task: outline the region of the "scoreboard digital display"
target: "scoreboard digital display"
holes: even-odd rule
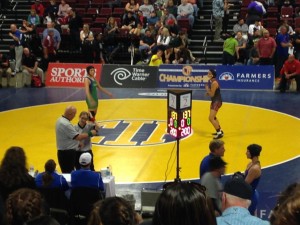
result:
[[[168,125],[167,130],[170,135],[177,139],[180,139],[185,137],[191,134],[191,121],[192,123],[191,116],[191,101],[192,97],[191,95],[191,91],[185,91],[179,90],[181,91],[168,91],[168,122],[167,120]]]

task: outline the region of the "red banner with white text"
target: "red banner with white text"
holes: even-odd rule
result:
[[[100,81],[102,70],[102,64],[94,64],[74,63],[49,63],[48,72],[47,71],[46,82],[46,86],[65,87],[84,87],[84,75],[85,77],[87,73],[86,71],[86,67],[91,65],[95,68],[95,72],[96,80]]]

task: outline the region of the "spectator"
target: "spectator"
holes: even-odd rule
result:
[[[162,49],[158,49],[156,54],[153,55],[150,60],[149,65],[150,66],[158,66],[162,64],[163,64],[162,55],[163,57],[163,51]]]
[[[300,195],[300,186],[298,183],[294,183],[290,185],[280,194],[280,195],[275,208],[272,211],[270,218],[270,224],[273,225],[299,225],[299,213],[300,207],[299,203]]]
[[[105,44],[109,59],[109,63],[113,63],[113,58],[114,54],[118,51],[118,44],[116,40],[116,36],[119,31],[119,28],[117,22],[114,18],[115,17],[109,17],[108,20],[105,30]]]
[[[295,58],[298,60],[300,60],[300,28],[296,28],[295,30],[295,34],[292,37],[295,54]]]
[[[196,17],[197,19],[199,10],[197,3],[197,0],[188,0],[188,3],[192,4],[194,12],[193,14],[195,18]]]
[[[245,181],[249,184],[251,185],[252,189],[251,204],[249,207],[249,211],[253,216],[254,214],[257,206],[259,195],[256,189],[259,183],[261,176],[261,167],[259,159],[260,153],[262,149],[263,148],[259,145],[255,144],[252,144],[247,147],[247,150],[246,155],[248,159],[251,159],[251,161],[247,166],[245,173]]]
[[[40,18],[36,13],[35,9],[31,9],[30,14],[30,16],[29,14],[27,20],[29,24],[33,25],[33,27],[35,27],[39,25],[40,25]]]
[[[61,0],[61,3],[59,5],[57,16],[63,18],[68,16],[68,9],[70,8],[69,4],[67,4],[65,0]]]
[[[257,30],[261,31],[263,30],[263,26],[261,25],[261,21],[260,19],[256,19],[254,23],[249,25],[248,35],[253,36],[256,30],[257,32]]]
[[[215,42],[223,42],[223,39],[221,39],[222,24],[223,20],[225,7],[224,4],[223,0],[213,0],[212,5],[212,11],[214,19],[215,26],[214,41]]]
[[[21,71],[22,56],[23,52],[22,39],[22,35],[21,31],[17,29],[16,24],[11,24],[10,26],[10,30],[9,35],[13,40],[14,41],[15,59],[15,67],[13,72],[12,75],[14,75],[20,71]]]
[[[158,20],[159,21],[160,20],[158,16],[157,15],[156,11],[152,11],[150,14],[150,16],[147,20],[148,24],[153,23],[151,24],[156,24]]]
[[[43,5],[40,0],[35,0],[35,2],[32,6],[31,4],[31,10],[35,10],[36,14],[41,18],[43,18],[44,14],[44,10],[45,10]]]
[[[48,34],[46,38],[44,38],[42,43],[43,49],[43,57],[44,55],[43,62],[43,67],[44,71],[46,71],[48,70],[48,66],[49,62],[56,62],[57,60],[57,52],[55,48],[54,31],[53,27],[46,30],[48,30]]]
[[[133,13],[129,11],[125,16],[122,23],[122,27],[120,28],[130,30],[134,28],[136,28],[138,22],[136,18],[133,15]]]
[[[165,7],[168,11],[170,14],[174,15],[174,17],[177,17],[177,10],[178,12],[177,4],[174,3],[174,0],[167,0],[167,3]]]
[[[2,53],[0,53],[0,88],[2,88],[2,78],[4,75],[7,79],[7,87],[10,87],[10,80],[12,72],[9,64],[9,60],[6,54]]]
[[[245,40],[248,40],[248,32],[249,28],[247,24],[245,24],[245,22],[243,18],[239,18],[238,21],[238,23],[234,25],[233,30],[233,31],[235,34],[240,31],[241,33],[242,31],[242,35]]]
[[[239,63],[244,64],[246,60],[247,56],[247,52],[245,51],[247,51],[246,46],[247,41],[243,38],[242,33],[243,32],[237,32],[236,35],[236,39],[238,42],[238,46],[236,47],[237,59],[236,61]]]
[[[89,222],[88,220],[88,225],[100,225],[98,224],[107,225],[138,225],[142,220],[141,216],[135,212],[133,207],[132,207],[128,201],[120,197],[108,197],[103,200],[99,201],[94,204],[93,209],[90,215]]]
[[[48,159],[44,166],[45,170],[44,172],[38,174],[35,179],[35,183],[37,188],[59,188],[65,191],[69,189],[69,186],[66,180],[63,176],[58,174],[56,171],[56,162],[52,159]]]
[[[151,34],[150,30],[146,30],[145,33],[145,34],[141,39],[139,45],[139,50],[141,54],[143,60],[147,59],[150,54],[151,56],[151,51],[154,47],[156,44],[154,37]]]
[[[257,217],[249,214],[249,212],[247,209],[251,201],[252,189],[250,185],[246,183],[243,179],[237,178],[231,178],[226,182],[224,186],[224,190],[222,196],[222,206],[223,212],[221,217],[217,217],[217,224],[220,225],[233,224],[246,225],[250,224],[263,225],[268,225],[269,223],[268,221],[264,221]]]
[[[283,93],[286,91],[287,87],[287,82],[295,78],[297,86],[296,90],[299,94],[300,92],[300,64],[299,60],[295,59],[295,56],[293,55],[289,55],[287,60],[285,62],[281,70],[281,78],[280,82],[279,87],[280,92]]]
[[[202,160],[200,164],[200,171],[199,169],[200,179],[201,179],[204,174],[209,171],[209,163],[210,159],[217,156],[218,157],[223,157],[224,155],[225,150],[224,143],[222,140],[212,140],[209,145],[210,153],[202,159]]]
[[[223,53],[222,64],[225,65],[234,65],[235,63],[235,53],[238,57],[238,51],[237,46],[238,48],[238,42],[235,38],[235,34],[233,32],[225,41],[223,45]]]
[[[205,193],[205,187],[197,183],[186,182],[175,182],[173,183],[167,183],[166,187],[162,193],[156,202],[152,225],[216,225],[216,220],[211,202]]]
[[[44,13],[44,17],[50,14],[55,16],[56,18],[58,14],[58,7],[56,3],[56,0],[50,0],[49,3],[50,3],[47,8],[46,8]],[[50,21],[53,22],[55,21]]]
[[[260,65],[272,65],[273,63],[273,57],[276,50],[276,46],[277,46],[275,41],[274,38],[270,37],[269,31],[267,30],[263,30],[263,37],[259,39],[258,43],[257,44],[257,48],[259,56]]]
[[[48,33],[49,29],[53,30],[54,33],[53,38],[54,43],[52,44],[54,44],[54,48],[56,52],[57,55],[57,51],[60,47],[61,41],[61,36],[59,32],[55,27],[55,23],[53,22],[49,22],[47,23],[47,27],[48,28],[44,29],[42,36],[42,40],[44,40],[48,35]]]
[[[44,73],[42,69],[38,67],[39,62],[37,60],[36,56],[32,53],[30,52],[29,48],[24,48],[23,52],[22,65],[23,70],[22,70],[24,83],[27,88],[31,83],[32,76],[38,75],[39,76],[41,80],[43,85],[44,85],[45,81]]]
[[[292,47],[292,44],[290,40],[289,34],[287,33],[287,29],[285,26],[281,26],[280,28],[280,32],[277,34],[276,39],[277,46],[276,53],[276,58],[277,58],[275,66],[275,75],[276,77],[280,77],[280,71],[284,63],[288,58],[289,52],[289,48]]]
[[[73,171],[75,166],[76,148],[77,150],[80,141],[89,137],[96,135],[96,130],[89,131],[91,132],[79,134],[71,123],[70,121],[75,117],[77,111],[74,106],[68,106],[65,110],[64,114],[57,120],[56,125],[56,138],[57,152],[58,160],[62,173],[69,173]]]
[[[283,17],[282,22],[278,30],[278,34],[280,32],[281,26],[285,26],[287,30],[287,32],[289,35],[293,35],[294,34],[294,30],[293,29],[288,23],[288,19],[284,19]]]
[[[193,12],[194,14],[194,9],[191,3],[188,3],[188,0],[181,0],[181,4],[178,6],[177,13],[177,20],[184,18],[187,18],[189,21],[190,28],[192,28],[194,24],[194,19]]]
[[[156,53],[158,49],[159,48],[164,51],[166,57],[166,52],[168,48],[169,43],[171,39],[171,38],[168,28],[165,27],[161,27],[160,32],[160,33],[157,38],[156,46],[153,50],[152,48],[152,53]]]
[[[247,9],[248,13],[247,12],[247,17],[246,21],[247,25],[253,24],[256,20],[261,20],[263,15],[266,13],[266,10],[261,2],[259,1],[252,0],[252,2],[248,5]]]
[[[92,123],[92,122],[87,123],[87,122],[90,118],[90,116],[88,112],[84,111],[82,111],[79,116],[79,121],[77,125],[75,125],[75,128],[77,132],[82,133],[87,133],[92,130],[94,129],[98,130],[99,128],[98,124],[96,122]],[[92,147],[91,138],[86,138],[80,142],[79,148],[76,152],[76,155],[75,166],[77,170],[81,168],[80,164],[79,163],[79,159],[82,154],[86,152],[90,153],[92,157],[90,165],[90,169],[93,171],[95,171],[94,167],[93,158]]]
[[[140,3],[136,2],[136,0],[130,0],[128,1],[130,2],[126,3],[125,8],[125,13],[123,17],[124,20],[124,18],[128,12],[131,12],[133,16],[137,19],[137,14],[139,10],[140,5],[138,4]]]
[[[80,30],[83,26],[83,22],[81,16],[78,15],[72,8],[68,8],[67,12],[68,14],[68,26],[70,37],[71,50],[79,50],[80,46]]]
[[[259,65],[260,61],[259,63],[259,54],[257,48],[258,39],[255,39],[253,42],[254,44],[251,48],[249,52],[249,57],[247,58],[249,58],[247,62],[247,65]]]
[[[143,4],[139,7],[139,11],[141,11],[143,15],[143,17],[148,19],[149,17],[150,19],[151,13],[152,11],[153,13],[154,9],[154,8],[152,4],[149,4],[149,0],[143,0]]]
[[[81,169],[72,172],[71,175],[71,185],[72,189],[80,187],[86,187],[98,189],[101,191],[104,191],[104,185],[102,180],[101,173],[95,172],[96,171],[91,171],[90,168],[92,157],[90,153],[86,152],[82,154],[81,153],[79,160],[79,164],[81,165]]]
[[[26,188],[22,188],[10,194],[7,200],[6,205],[6,213],[7,225],[15,225],[19,224],[34,225],[59,225],[59,223],[54,219],[46,214],[44,206],[44,200],[39,192],[31,189]]]
[[[177,22],[176,19],[169,19],[167,23],[168,24],[163,25],[164,27],[165,25],[166,29],[167,27],[172,37],[177,36],[179,33],[179,29],[180,31],[178,24],[177,26]]]
[[[94,61],[94,48],[95,50],[94,41],[94,37],[93,32],[89,29],[89,25],[84,23],[83,28],[80,32],[81,48],[83,58],[85,63],[93,63]]]
[[[99,62],[103,64],[105,64],[107,61],[106,52],[104,48],[104,42],[103,35],[102,33],[98,33],[96,36],[95,41],[95,61],[96,63]]]
[[[201,179],[201,181],[200,179],[201,184],[205,186],[207,190],[206,191],[207,196],[212,200],[215,213],[216,217],[222,214],[222,210],[221,212],[222,206],[222,200],[220,194],[223,189],[223,187],[220,178],[222,174],[223,176],[225,172],[225,168],[227,163],[223,161],[221,157],[214,157],[210,159],[209,164],[209,172],[205,173]]]
[[[165,8],[163,12],[163,14],[160,18],[161,22],[162,22],[163,26],[170,26],[169,22],[170,24],[170,22],[177,25],[177,21],[174,15],[169,12],[169,9]]]
[[[26,167],[26,156],[23,148],[13,146],[6,151],[1,163],[0,172],[0,193],[2,197],[3,201],[5,201],[10,193],[18,189],[26,187],[29,188],[35,188],[35,183],[33,177],[29,175],[28,170]]]

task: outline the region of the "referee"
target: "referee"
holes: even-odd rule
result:
[[[87,133],[83,133],[79,134],[71,123],[71,121],[75,116],[77,111],[74,106],[68,106],[65,110],[64,114],[57,120],[56,125],[56,138],[58,163],[59,163],[62,173],[70,173],[74,170],[75,164],[75,160],[76,150],[78,147],[80,141],[89,137],[96,135],[96,130],[92,130]]]

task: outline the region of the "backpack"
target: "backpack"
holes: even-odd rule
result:
[[[40,76],[36,75],[38,74],[33,74],[32,76],[31,83],[31,87],[42,87],[42,82]]]

